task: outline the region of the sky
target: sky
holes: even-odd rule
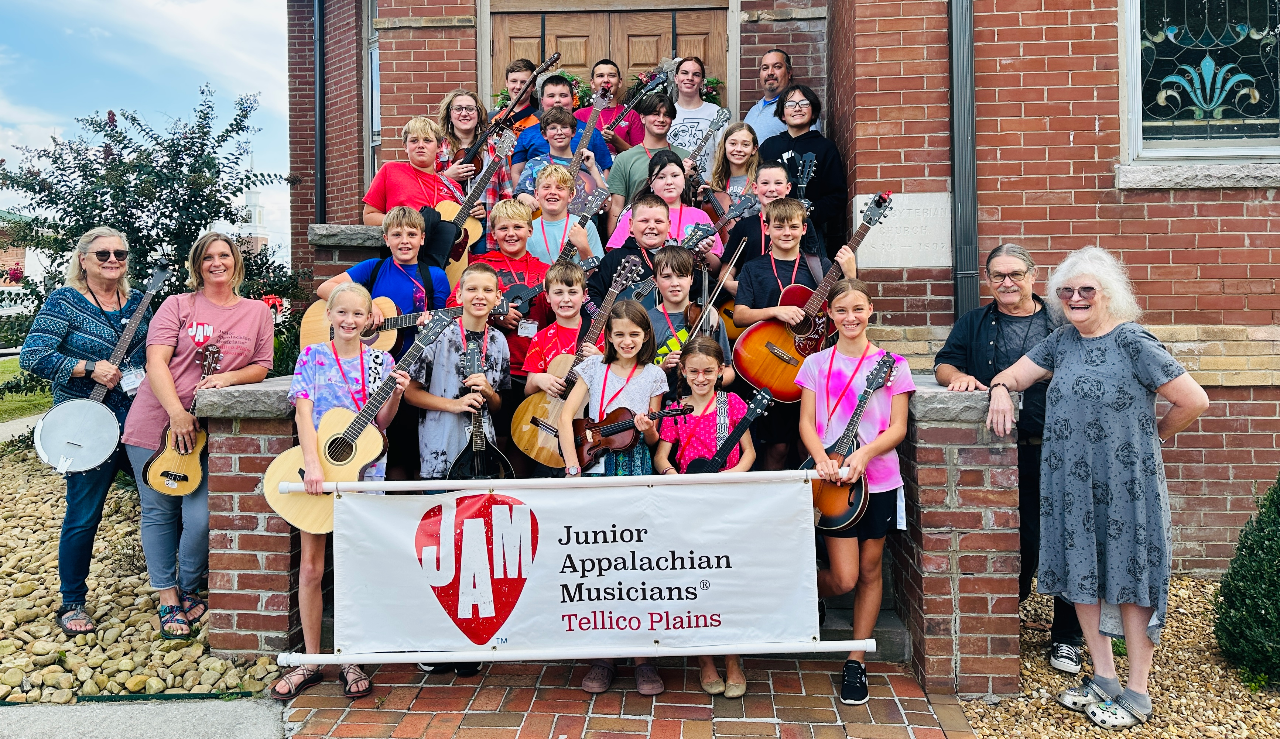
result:
[[[231,117],[233,101],[240,95],[258,93],[260,106],[249,122],[260,130],[250,138],[256,171],[288,174],[286,35],[285,3],[273,0],[0,0],[0,157],[12,167],[23,159],[16,146],[47,147],[51,136],[73,138],[82,132],[75,118],[109,110],[132,110],[158,130],[177,118],[189,120],[199,100],[199,87],[208,83],[215,92],[215,108],[223,125]],[[288,187],[278,184],[262,191],[269,240],[276,245],[288,243]],[[0,209],[22,202],[15,193],[0,191]]]

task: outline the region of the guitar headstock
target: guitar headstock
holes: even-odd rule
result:
[[[726,219],[738,219],[758,213],[762,207],[756,197],[752,195],[745,195],[736,203],[732,205],[725,215]]]
[[[516,143],[516,136],[509,130],[504,130],[500,139],[495,145],[495,151],[496,157],[505,159],[511,155],[514,150]]]
[[[603,87],[593,96],[592,105],[593,109],[598,110],[602,110],[607,107],[612,99],[612,93],[608,87]]]
[[[760,388],[754,395],[748,405],[746,415],[754,418],[765,414],[774,401],[771,391],[767,388]]]
[[[727,108],[721,107],[709,125],[708,131],[712,134],[726,125],[730,119],[730,114]]]
[[[634,256],[630,256],[623,260],[617,269],[615,273],[611,287],[611,291],[615,291],[620,292],[637,280],[642,271],[642,266],[640,260]]]
[[[490,311],[490,317],[505,317],[510,311],[510,305],[508,300],[504,297],[500,297],[499,302]]]
[[[698,224],[691,227],[685,238],[680,242],[680,246],[690,250],[694,249],[705,240],[714,236],[715,231],[711,224]]]
[[[866,208],[862,211],[863,223],[869,226],[873,226],[886,216],[888,211],[892,209],[891,202],[892,191],[886,191],[877,194],[871,199]]]
[[[661,69],[653,75],[637,93],[637,97],[654,93],[658,89],[666,84],[669,78],[669,74],[665,69]]]
[[[148,282],[146,292],[157,292],[163,284],[171,277],[171,271],[166,267],[161,266],[156,268]]]
[[[221,353],[219,347],[215,344],[210,343],[202,347],[197,350],[197,356],[201,366],[201,377],[207,377],[216,373],[220,368]]]
[[[807,185],[814,175],[816,164],[816,155],[811,152],[801,155],[799,162],[797,176],[797,187],[803,190]]]
[[[868,377],[866,387],[863,393],[868,394],[885,386],[889,380],[891,374],[896,366],[896,362],[891,354],[886,353],[885,357],[882,358],[872,370]]]
[[[599,265],[602,261],[600,257],[593,256],[582,261],[579,266],[583,269],[584,272],[589,272],[593,270],[598,269]]]
[[[579,216],[587,216],[596,214],[602,210],[609,198],[609,191],[605,188],[597,188],[585,196],[578,213],[573,214]]]
[[[464,375],[468,376],[483,372],[482,363],[481,351],[482,341],[470,340],[467,345],[463,363],[464,369]]]

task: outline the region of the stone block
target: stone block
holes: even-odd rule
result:
[[[197,391],[195,415],[204,418],[291,418],[295,410],[286,397],[292,376],[270,378],[260,383]]]
[[[381,228],[375,226],[324,224],[309,224],[308,229],[308,242],[313,247],[342,248],[347,247],[380,248],[383,244]]]

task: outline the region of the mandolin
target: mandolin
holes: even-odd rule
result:
[[[700,193],[705,205],[703,209],[713,221],[723,219],[727,210],[732,204],[732,199],[727,193],[714,191],[708,186],[706,190],[702,189],[705,183],[700,169],[696,165],[694,171],[688,175],[693,192]],[[691,152],[689,158],[697,165],[712,137],[729,122],[730,115],[727,108],[721,108],[711,122],[708,129]],[[722,240],[727,239],[727,231],[734,223],[728,223],[721,234]]]
[[[868,500],[865,471],[854,481],[844,484],[831,482],[816,476],[811,482],[814,505],[819,514],[815,527],[820,531],[835,532],[844,531],[856,524],[866,511]],[[872,369],[867,378],[867,385],[859,397],[858,404],[841,436],[831,445],[826,448],[826,455],[842,467],[851,453],[861,446],[858,436],[859,425],[869,400],[873,393],[886,385],[895,366],[895,360],[891,354],[886,353]],[[799,466],[801,470],[814,469],[815,463],[811,456]]]
[[[511,440],[525,454],[548,467],[563,468],[565,464],[559,450],[557,425],[565,398],[540,391],[523,400],[512,416]],[[577,380],[576,367],[585,359],[581,345],[597,343],[618,295],[633,283],[641,272],[642,266],[640,260],[629,256],[619,266],[614,275],[613,281],[584,338],[579,343],[575,353],[556,356],[548,365],[546,372],[565,379],[566,390],[571,389]]]
[[[433,207],[443,220],[449,221],[462,231],[449,256],[449,263],[446,268],[451,284],[455,284],[466,264],[466,250],[479,241],[483,233],[482,224],[470,215],[470,210],[478,203],[490,181],[514,150],[516,139],[510,131],[504,131],[501,138],[495,146],[495,155],[482,172],[473,179],[471,187],[461,204],[446,200],[442,200]]]
[[[40,459],[55,468],[58,474],[77,473],[97,467],[109,459],[116,451],[120,438],[120,424],[114,412],[102,402],[110,389],[98,383],[88,398],[67,400],[52,408],[36,423],[33,433],[33,445]],[[156,292],[170,276],[169,269],[157,268],[150,279],[145,294],[129,320],[107,362],[119,367]]]
[[[196,438],[192,447],[186,454],[178,451],[169,424],[165,424],[161,445],[143,467],[143,476],[145,483],[158,492],[173,496],[185,496],[195,491],[204,479],[201,458],[207,443],[207,432],[197,424],[195,431]],[[198,349],[196,355],[201,365],[201,380],[220,370],[221,351],[217,345],[210,343]],[[195,393],[188,411],[193,412],[195,405]]]
[[[779,402],[794,403],[800,399],[800,389],[794,382],[804,358],[820,350],[830,330],[824,311],[828,292],[843,275],[839,264],[833,264],[815,290],[800,284],[791,284],[781,292],[778,305],[801,307],[805,316],[793,326],[776,319],[761,321],[747,328],[737,339],[733,353],[733,364],[739,375],[755,388],[768,387]],[[880,222],[890,208],[891,192],[884,192],[874,196],[863,214],[863,220],[848,246],[856,252],[872,226]]]
[[[453,461],[446,478],[452,480],[513,479],[515,474],[511,464],[497,447],[488,443],[485,430],[486,405],[482,406],[472,413],[470,441]],[[463,375],[468,376],[484,372],[481,343],[473,340],[468,343],[463,362]],[[464,386],[459,393],[464,396],[472,391]]]
[[[745,415],[735,426],[710,459],[698,457],[690,461],[685,470],[685,474],[699,474],[719,472],[725,468],[728,458],[755,419],[766,414],[773,401],[770,391],[765,388],[757,390],[749,404]]]
[[[395,377],[387,376],[371,393],[364,407],[357,413],[347,408],[334,408],[323,414],[317,428],[317,440],[320,460],[326,482],[357,482],[365,471],[386,453],[387,441],[382,431],[373,423],[379,411],[391,397],[396,387]],[[274,511],[297,529],[316,535],[333,531],[333,494],[280,493],[280,483],[302,483],[305,472],[301,446],[295,446],[280,454],[266,470],[263,483],[264,497]],[[398,362],[401,367],[411,367],[443,331],[455,325],[460,312],[451,309],[434,311],[431,320],[419,330],[414,341]],[[492,316],[506,315],[506,306],[500,305],[490,312]]]
[[[632,449],[643,436],[635,428],[635,414],[627,408],[617,408],[599,421],[591,421],[587,419],[574,419],[573,424],[574,441],[581,468],[587,469],[595,465],[607,451],[622,452]],[[647,413],[648,418],[655,421],[665,418],[689,415],[693,410],[692,406],[683,406],[676,408]]]

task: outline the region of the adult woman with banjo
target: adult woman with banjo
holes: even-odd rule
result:
[[[164,429],[169,429],[172,446],[182,455],[195,449],[198,423],[189,410],[197,390],[261,382],[273,364],[274,331],[271,312],[264,302],[240,298],[237,292],[246,275],[240,249],[231,238],[213,231],[199,238],[190,251],[187,265],[192,292],[168,297],[154,315],[147,337],[147,383],[143,384],[125,422],[123,440],[138,483],[141,505],[141,535],[151,586],[159,592],[161,633],[166,638],[182,638],[191,632],[191,625],[207,612],[207,604],[198,595],[208,572],[208,535],[207,456],[201,459],[202,483],[188,496],[171,496],[148,486],[143,470],[153,453],[164,444]],[[202,359],[213,345],[220,351],[219,372],[202,377]]]
[[[118,469],[127,469],[128,459],[118,439],[144,368],[144,342],[151,316],[142,292],[131,288],[127,277],[129,252],[125,235],[111,227],[99,226],[80,236],[66,269],[66,285],[53,291],[35,318],[21,350],[20,368],[51,381],[55,404],[77,400],[77,405],[98,406],[98,414],[88,418],[74,410],[71,429],[84,442],[88,426],[101,415],[108,423],[114,415],[116,442],[98,455],[106,460],[92,467],[67,474],[66,508],[59,543],[58,563],[62,604],[57,612],[58,624],[68,636],[92,633],[96,626],[84,607],[88,591],[86,583],[95,538],[106,496]],[[119,366],[109,360],[124,336],[127,323],[140,308],[139,324],[121,351]],[[78,465],[63,463],[65,456],[47,461],[65,469]]]

